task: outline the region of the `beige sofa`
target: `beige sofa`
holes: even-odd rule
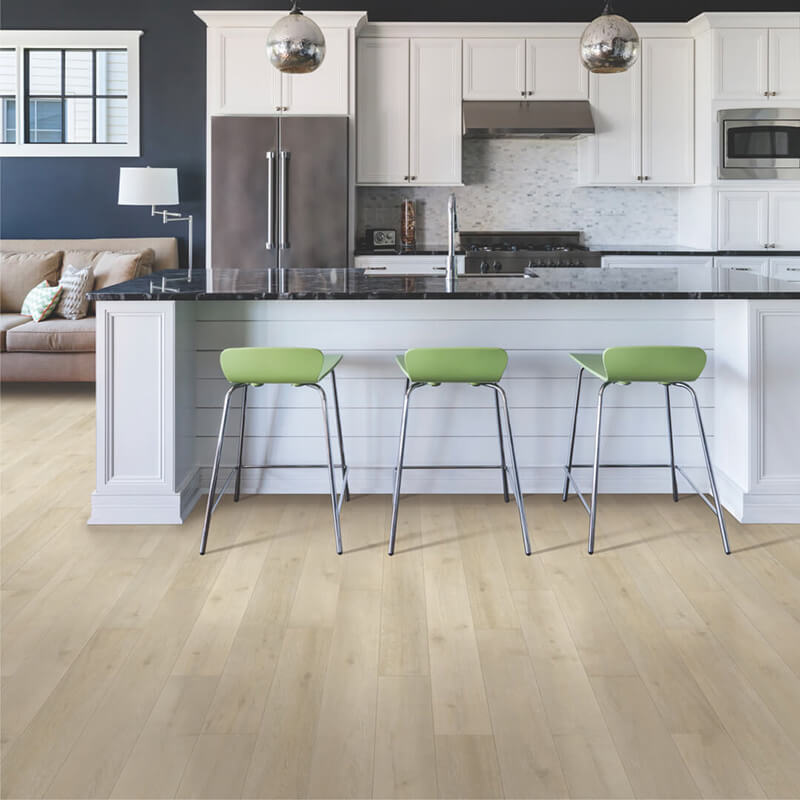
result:
[[[0,313],[0,380],[7,382],[37,381],[70,381],[93,382],[95,378],[95,318],[90,308],[90,316],[75,320],[55,316],[39,323],[19,314],[20,297],[45,277],[51,282],[57,281],[63,268],[65,252],[80,251],[85,256],[106,251],[117,252],[141,252],[151,249],[154,253],[152,267],[143,262],[141,274],[179,268],[177,240],[171,237],[151,238],[60,239],[40,240],[0,239],[0,250],[4,253],[54,253],[46,277],[41,269],[16,272],[12,275],[0,276],[0,281],[10,285]],[[10,299],[12,282],[14,299]]]

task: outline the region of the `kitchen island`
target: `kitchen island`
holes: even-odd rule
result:
[[[97,480],[90,524],[181,524],[206,489],[226,383],[219,368],[219,351],[231,346],[310,346],[345,355],[338,373],[343,426],[353,493],[389,493],[404,384],[393,355],[415,346],[501,346],[510,352],[504,384],[508,391],[524,493],[553,493],[561,490],[577,370],[567,353],[630,344],[697,345],[709,352],[709,364],[697,384],[724,506],[741,522],[800,522],[800,283],[694,265],[632,269],[537,269],[522,277],[460,277],[454,293],[445,293],[443,277],[367,276],[357,270],[216,271],[165,294],[143,277],[92,294],[97,303]],[[496,463],[497,442],[489,396],[456,385],[420,390],[412,407],[407,464]],[[263,386],[250,393],[244,456],[248,463],[315,463],[322,457],[322,426],[313,394],[283,386]],[[663,393],[657,386],[638,385],[609,391],[604,426],[604,462],[662,462],[668,450]],[[409,473],[404,487],[407,492],[496,493],[501,489],[493,471]],[[325,493],[325,476],[318,470],[249,471],[241,484],[244,493]],[[701,488],[707,483],[691,408],[676,394],[673,416],[677,459]],[[600,492],[670,492],[668,470],[606,470],[602,476]],[[575,459],[588,463],[593,439],[595,398],[589,382],[583,396]],[[233,409],[222,464],[234,462],[238,411]]]

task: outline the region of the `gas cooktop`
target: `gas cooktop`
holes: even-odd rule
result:
[[[526,269],[538,267],[600,267],[602,255],[590,252],[583,242],[582,232],[556,232],[552,231],[534,232],[471,232],[460,232],[461,246],[465,252],[465,273],[470,274],[499,275],[523,275]]]

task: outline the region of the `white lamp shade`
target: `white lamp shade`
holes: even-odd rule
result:
[[[148,206],[163,205],[175,205],[179,203],[177,172],[177,168],[141,168],[121,167],[120,172],[118,204],[123,205],[144,205]]]

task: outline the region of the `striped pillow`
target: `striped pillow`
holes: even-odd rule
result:
[[[33,321],[40,322],[52,315],[58,303],[62,290],[61,285],[51,286],[45,280],[30,290],[23,303],[21,311],[21,315],[31,316]]]
[[[63,270],[59,283],[63,291],[55,315],[73,320],[80,319],[87,316],[89,302],[87,294],[93,287],[94,277],[91,267],[79,269],[69,264]]]

